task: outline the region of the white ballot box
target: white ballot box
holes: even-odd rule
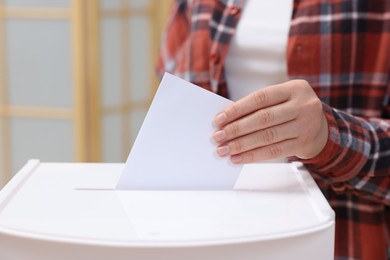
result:
[[[36,160],[30,160],[0,192],[0,260],[89,259],[124,259],[153,260],[157,259],[182,260],[250,260],[254,259],[281,260],[307,259],[328,260],[333,259],[334,241],[334,213],[309,174],[301,164],[282,163],[246,165],[237,183],[235,190],[193,191],[144,191],[114,190],[124,164],[42,163]]]

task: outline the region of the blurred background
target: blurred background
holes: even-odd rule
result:
[[[125,162],[158,85],[154,69],[159,47],[161,34],[164,28],[171,0],[0,0],[0,189],[30,159],[39,159],[46,162]]]

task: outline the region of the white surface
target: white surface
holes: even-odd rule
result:
[[[122,130],[123,132],[123,116],[116,114],[111,115],[107,115],[103,116],[101,121],[102,131],[102,144],[104,148],[102,151],[103,158],[103,162],[123,162],[122,153],[121,154],[124,145],[122,139],[123,135]]]
[[[38,7],[42,7],[47,8],[45,7],[53,8],[51,7],[58,8],[65,8],[70,6],[70,0],[33,0],[35,1],[27,0],[5,0],[3,4],[7,7],[34,7],[34,8]]]
[[[215,155],[216,144],[211,141],[211,136],[215,129],[212,122],[215,116],[227,106],[231,101],[212,93],[170,74],[166,73],[160,85],[140,131],[130,153],[118,184],[118,189],[150,190],[232,190],[242,166],[232,164],[227,158],[220,158]]]
[[[6,152],[10,152],[11,164],[11,172],[14,174],[22,167],[29,158],[41,158],[49,162],[63,161],[66,162],[74,161],[75,142],[73,141],[75,137],[74,124],[71,120],[58,120],[34,118],[13,117],[9,119],[11,150]]]
[[[231,45],[225,63],[226,78],[228,83],[229,98],[235,101],[257,90],[265,87],[271,85],[284,82],[288,80],[287,71],[286,54],[286,50],[289,28],[292,12],[293,0],[277,0],[269,1],[247,0],[235,33],[231,41]]]
[[[120,18],[108,18],[102,17],[100,21],[100,40],[101,46],[100,50],[101,60],[101,104],[103,107],[116,106],[120,106],[124,99],[122,91],[122,75],[123,71],[122,66],[122,62],[123,56],[121,44],[121,22]],[[104,146],[105,150],[108,150],[106,146]]]
[[[130,68],[128,72],[131,76],[129,78],[130,95],[129,99],[134,102],[139,101],[147,101],[155,93],[149,93],[154,90],[154,86],[152,86],[152,79],[154,64],[154,59],[150,50],[154,49],[152,35],[151,31],[153,30],[152,25],[152,18],[145,16],[132,16],[128,21],[129,30],[128,34],[129,48],[128,56]],[[138,1],[142,3],[147,1]]]
[[[7,62],[9,101],[10,105],[48,107],[64,107],[68,108],[73,107],[72,68],[71,24],[68,20],[54,19],[56,20],[38,19],[6,19],[4,22],[6,33],[4,40],[7,47]]]
[[[100,0],[100,4],[101,8],[105,8],[112,9],[120,8],[122,3],[122,0]]]
[[[6,181],[4,177],[4,172],[3,172],[5,167],[4,166],[4,157],[6,156],[2,156],[8,152],[5,146],[4,145],[5,141],[3,137],[4,135],[4,127],[3,120],[4,120],[1,116],[0,119],[0,189],[5,185]]]
[[[263,183],[252,191],[123,191],[109,190],[115,186],[123,164],[58,164],[30,161],[0,193],[0,255],[9,257],[4,259],[83,259],[90,256],[94,259],[131,259],[186,259],[192,260],[207,259],[243,259],[247,260],[258,259],[305,259],[328,260],[333,259],[334,225],[333,212],[306,170],[291,164],[263,164],[246,166],[240,178],[241,182],[254,177],[253,181]],[[85,189],[100,187],[101,190]]]
[[[168,245],[176,244],[196,244],[211,240],[216,244],[230,240],[264,240],[308,232],[327,224],[333,220],[332,211],[306,171],[297,169],[293,164],[265,164],[249,165],[245,167],[240,177],[241,189],[249,188],[253,190],[219,191],[117,191],[113,190],[123,164],[60,164],[52,163],[36,164],[30,163],[30,169],[25,177],[17,176],[16,181],[19,188],[13,188],[13,194],[7,196],[7,190],[3,191],[0,198],[0,227],[30,232],[36,235],[58,237],[65,239],[114,244],[131,243],[142,245],[157,243]],[[248,183],[258,183],[257,187],[242,185],[246,178]]]
[[[150,0],[142,0],[144,1],[136,0],[129,0],[129,2],[132,7],[141,8],[147,8],[150,4]]]

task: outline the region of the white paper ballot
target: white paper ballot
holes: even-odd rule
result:
[[[212,141],[211,136],[216,129],[212,122],[216,115],[233,101],[224,98],[170,74],[166,73],[163,78],[124,167],[122,174],[117,185],[117,189],[150,190],[232,190],[241,170],[242,166],[232,164],[228,158],[220,158],[215,154],[216,144]]]

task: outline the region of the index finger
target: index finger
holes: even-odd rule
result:
[[[289,91],[287,87],[288,82],[282,84],[274,85],[256,91],[232,104],[227,107],[220,113],[215,117],[214,122],[217,126],[221,126],[225,125],[242,117],[249,114],[261,109],[279,104],[284,102],[288,100],[290,96]]]

